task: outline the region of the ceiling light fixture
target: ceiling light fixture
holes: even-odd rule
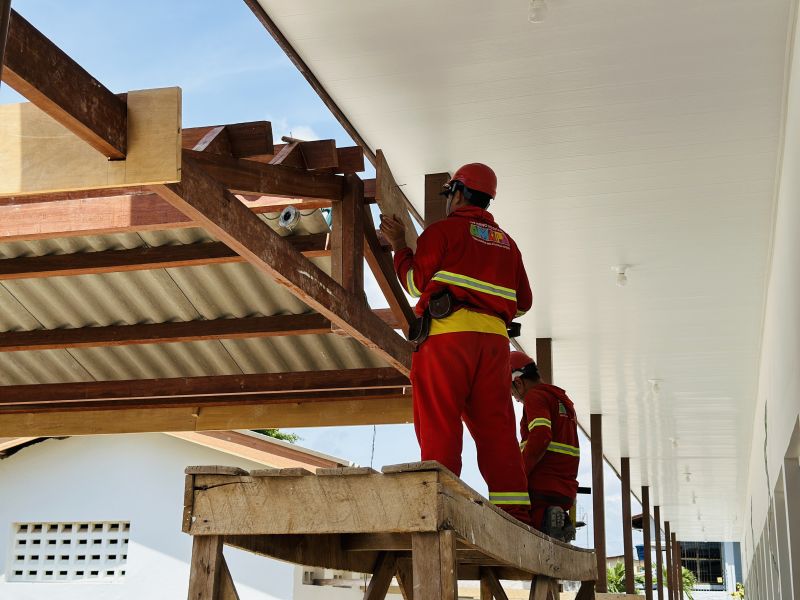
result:
[[[655,395],[660,394],[662,379],[654,378],[652,379],[648,379],[648,384],[649,382],[651,392]]]
[[[530,0],[529,9],[529,21],[532,23],[540,23],[544,21],[547,16],[548,10],[546,0]]]
[[[611,266],[611,270],[617,275],[616,280],[617,286],[622,287],[626,286],[628,281],[627,275],[627,271],[630,266],[631,265],[623,264]]]

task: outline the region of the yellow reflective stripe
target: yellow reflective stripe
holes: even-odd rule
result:
[[[421,293],[415,285],[414,280],[414,273],[413,269],[409,269],[406,276],[407,290],[411,296],[417,298],[421,296]]]
[[[544,418],[536,418],[530,422],[529,421],[528,428],[529,432],[538,426],[542,426],[551,427],[551,423],[550,419]]]
[[[466,309],[459,309],[452,314],[442,319],[432,319],[429,336],[433,336],[445,333],[466,332],[473,332],[488,333],[500,335],[507,337],[507,328],[503,320],[495,316],[476,312]]]
[[[495,505],[530,505],[530,499],[527,492],[497,492],[491,493],[490,491],[489,498],[491,503]]]
[[[501,297],[512,301],[516,301],[516,291],[512,289],[499,286],[483,281],[463,275],[446,271],[439,271],[433,276],[432,280],[457,286]]]
[[[520,451],[524,451],[525,446],[526,448],[527,440],[525,440],[521,442],[519,446],[520,446]]]
[[[547,450],[552,452],[565,454],[568,455],[578,457],[580,456],[580,448],[561,443],[554,442],[550,442],[548,446]]]
[[[527,313],[527,311],[519,310],[517,310],[515,316],[517,318],[523,316]]]

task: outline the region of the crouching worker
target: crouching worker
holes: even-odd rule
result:
[[[513,397],[524,405],[520,426],[522,442],[520,446],[527,475],[533,525],[547,535],[568,542],[575,538],[575,528],[569,517],[569,511],[575,502],[578,487],[579,447],[576,415],[573,403],[563,389],[542,382],[535,362],[524,353],[514,351],[510,356],[512,376],[511,388]]]

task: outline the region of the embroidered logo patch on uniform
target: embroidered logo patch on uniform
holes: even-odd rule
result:
[[[567,416],[567,412],[566,408],[563,403],[559,402],[558,404],[559,408],[559,415],[562,416]]]
[[[470,225],[470,234],[477,240],[481,242],[506,248],[510,248],[510,239],[502,230],[483,224],[473,222]]]

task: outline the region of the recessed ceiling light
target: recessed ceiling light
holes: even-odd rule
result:
[[[616,282],[617,286],[622,287],[626,286],[628,281],[627,275],[627,271],[631,265],[623,264],[611,266],[611,270],[616,274]]]

